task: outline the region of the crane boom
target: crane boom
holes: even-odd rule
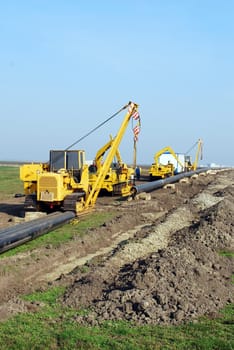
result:
[[[160,155],[161,155],[166,152],[169,152],[176,160],[181,167],[184,168],[184,166],[180,161],[173,149],[169,146],[167,146],[163,148],[160,151],[156,152],[156,153],[154,157],[155,163],[157,166],[159,163],[159,159]]]
[[[198,163],[199,159],[199,155],[200,155],[200,159],[202,159],[202,150],[203,142],[200,138],[197,143],[197,149],[194,162],[192,165],[192,170],[196,170],[197,168]]]
[[[84,208],[86,209],[89,207],[94,205],[97,199],[98,195],[100,191],[106,175],[107,174],[112,162],[115,155],[117,151],[123,136],[133,113],[137,111],[138,107],[137,103],[129,102],[124,108],[128,107],[128,111],[126,114],[117,134],[114,139],[109,151],[109,152],[103,165],[102,166],[100,171],[94,184],[85,201]]]
[[[202,159],[203,143],[202,139],[198,139],[198,140],[187,153],[192,150],[196,145],[197,147],[197,148],[195,156],[194,162],[192,162],[191,157],[192,156],[187,156],[188,160],[186,162],[186,169],[187,171],[196,170],[198,165],[199,159],[199,155],[201,160]]]
[[[103,157],[105,153],[109,150],[112,145],[114,141],[114,139],[111,134],[110,136],[110,140],[102,147],[97,151],[94,161],[97,169],[98,170],[100,169]],[[117,149],[116,152],[115,156],[118,162],[121,163],[122,163],[121,155],[120,154],[119,149]]]

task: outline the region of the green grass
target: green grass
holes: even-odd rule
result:
[[[38,312],[19,314],[5,322],[0,324],[0,349],[22,350],[41,349],[57,349],[70,350],[74,349],[131,350],[151,349],[176,350],[230,350],[234,348],[234,341],[233,337],[234,331],[233,317],[234,313],[234,307],[230,305],[223,310],[222,314],[219,318],[211,320],[207,318],[203,318],[197,323],[192,323],[179,326],[134,326],[133,324],[121,321],[117,322],[106,322],[100,326],[91,327],[79,325],[75,319],[78,312],[73,309],[64,307],[59,301],[64,292],[64,287],[55,287],[43,292],[37,292],[23,298],[29,302],[36,302],[43,305]]]
[[[12,197],[15,193],[23,193],[23,182],[20,180],[19,175],[19,167],[17,166],[14,167],[10,166],[0,166],[0,200]]]
[[[234,258],[234,252],[232,251],[228,251],[224,250],[226,251],[222,251],[221,250],[220,255],[225,257]]]

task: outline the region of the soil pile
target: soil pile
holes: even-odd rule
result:
[[[207,201],[213,200],[213,204],[209,207],[198,211],[196,220],[189,226],[173,233],[166,248],[153,252],[146,257],[142,257],[120,267],[112,264],[110,257],[98,266],[91,266],[91,271],[83,277],[77,279],[65,294],[64,303],[77,308],[89,307],[93,310],[87,315],[76,317],[77,322],[93,325],[108,320],[128,320],[140,324],[176,324],[193,320],[203,315],[213,316],[217,315],[218,311],[228,303],[233,302],[234,287],[231,283],[231,275],[233,271],[233,260],[220,254],[221,250],[233,249],[234,216],[233,185],[222,188],[215,191],[215,184],[213,184],[213,195],[206,194]]]

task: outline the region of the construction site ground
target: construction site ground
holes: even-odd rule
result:
[[[60,301],[65,305],[78,309],[87,308],[91,311],[82,315],[77,312],[76,321],[82,324],[96,325],[106,320],[129,320],[138,324],[176,324],[196,320],[201,316],[216,317],[224,306],[233,302],[234,288],[231,280],[233,272],[233,259],[228,252],[233,252],[234,212],[234,170],[230,169],[200,175],[169,187],[156,190],[148,194],[141,193],[135,200],[118,200],[113,197],[100,197],[96,205],[96,212],[114,211],[114,217],[99,227],[90,229],[85,236],[72,240],[56,248],[47,246],[0,259],[0,320],[2,321],[19,312],[35,312],[41,305],[22,300],[21,296],[37,290],[46,290],[49,286],[60,285],[66,286],[66,292]],[[0,204],[0,228],[13,224],[16,218],[22,216],[24,198],[13,198],[7,202]]]

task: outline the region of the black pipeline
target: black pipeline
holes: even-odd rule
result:
[[[44,217],[13,226],[5,229],[0,230],[0,253],[13,248],[20,245],[39,236],[49,232],[71,220],[75,217],[75,213],[69,211],[62,213],[54,213]]]
[[[144,192],[150,192],[154,190],[162,187],[168,184],[174,183],[185,177],[190,177],[195,174],[199,174],[200,173],[205,172],[211,168],[202,168],[204,169],[199,169],[194,171],[186,172],[175,175],[161,180],[157,180],[155,181],[149,182],[142,184],[136,186],[136,185],[132,187],[132,192],[134,198],[136,194]]]

